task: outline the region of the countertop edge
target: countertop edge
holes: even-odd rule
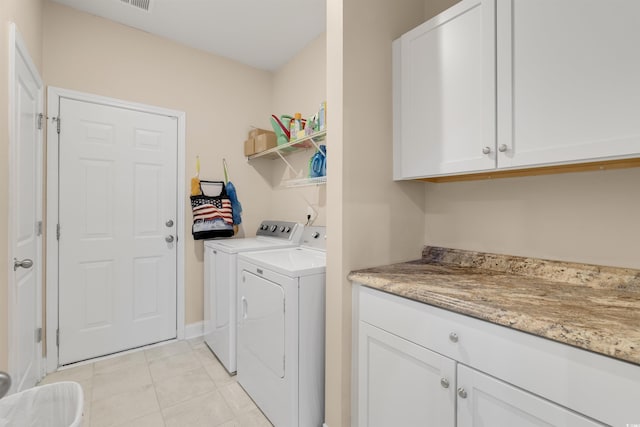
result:
[[[612,343],[606,340],[594,341],[588,336],[577,331],[570,331],[554,319],[534,318],[526,314],[504,309],[497,309],[470,301],[446,297],[422,287],[419,300],[414,293],[406,291],[413,286],[418,286],[405,282],[397,282],[383,277],[376,273],[366,273],[362,271],[355,271],[348,274],[347,278],[351,281],[377,290],[457,313],[540,337],[629,363],[640,365],[640,353],[636,348],[635,343],[618,338],[612,338]],[[530,325],[542,325],[534,328]]]

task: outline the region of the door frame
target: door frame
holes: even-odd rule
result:
[[[13,345],[15,338],[14,326],[17,320],[15,300],[17,291],[11,261],[14,257],[15,226],[12,207],[17,205],[17,189],[13,187],[17,181],[18,172],[14,157],[18,149],[16,140],[17,130],[17,110],[15,89],[16,83],[16,68],[18,55],[22,58],[39,87],[40,94],[37,109],[42,113],[43,105],[44,86],[37,68],[31,58],[27,46],[18,29],[16,24],[12,22],[9,27],[9,115],[8,132],[9,136],[8,187],[8,204],[9,208],[8,229],[9,248],[8,277],[8,341],[9,347],[8,358],[9,372],[13,377],[13,369],[19,356],[17,346]],[[43,251],[43,237],[41,233],[37,238],[36,257],[34,261],[36,272],[36,326],[42,329],[42,297],[43,287],[42,264],[44,260]],[[37,191],[36,198],[36,218],[41,222],[43,218],[43,130],[38,135],[35,150],[37,161],[36,172],[35,170]],[[36,366],[38,378],[44,377],[44,367],[42,351],[43,340],[37,346],[38,357]],[[10,392],[13,392],[18,384],[14,380]]]
[[[48,116],[47,137],[47,178],[46,251],[47,255],[46,272],[46,318],[47,322],[46,341],[47,354],[46,363],[48,373],[56,371],[59,363],[56,331],[59,326],[59,249],[57,237],[57,229],[59,209],[59,140],[57,130],[57,123],[59,112],[60,99],[64,98],[79,101],[96,103],[108,106],[173,117],[178,120],[177,151],[177,211],[176,222],[177,258],[176,309],[177,339],[183,339],[185,335],[185,321],[184,266],[185,238],[182,234],[185,229],[185,214],[184,201],[186,196],[185,185],[185,156],[186,112],[174,110],[61,88],[49,86],[47,90],[47,112]]]

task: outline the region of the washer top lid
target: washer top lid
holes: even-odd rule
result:
[[[212,240],[205,241],[205,246],[214,249],[229,253],[237,253],[241,252],[266,250],[272,248],[286,248],[296,246],[298,242],[294,242],[277,238],[259,237],[254,237],[252,238],[243,238]]]
[[[326,268],[326,252],[324,251],[300,247],[294,247],[296,248],[280,249],[265,251],[252,252],[244,254],[240,254],[238,259],[247,261],[259,267],[270,270],[289,277],[298,277],[317,274],[324,273]]]

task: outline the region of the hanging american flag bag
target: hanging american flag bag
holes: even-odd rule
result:
[[[195,240],[209,239],[223,237],[231,237],[234,235],[233,222],[233,215],[231,202],[226,192],[224,182],[220,181],[200,181],[200,195],[194,195],[190,196],[193,215],[193,220],[192,233]]]

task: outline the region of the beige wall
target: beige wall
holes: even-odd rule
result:
[[[450,7],[459,2],[461,0],[425,0],[424,5],[424,16],[426,20],[436,15]]]
[[[232,179],[237,189],[243,205],[243,234],[253,235],[259,222],[268,212],[272,190],[270,186],[243,156],[243,143],[250,125],[269,127],[268,114],[271,108],[272,90],[272,74],[194,49],[100,18],[46,0],[45,5],[44,28],[44,82],[48,85],[163,107],[186,112],[186,191],[188,195],[190,178],[195,174],[195,155],[200,156],[202,166],[201,177],[205,179],[223,179],[222,158],[227,158]],[[185,200],[185,283],[186,325],[203,319],[203,243],[192,239],[190,232],[190,204]]]
[[[424,6],[423,0],[403,1],[400,8],[396,0],[328,0],[327,45],[327,90],[331,127],[327,198],[328,250],[327,254],[326,385],[326,423],[331,427],[351,425],[351,283],[345,278],[350,270],[415,258],[424,242],[424,185],[412,182],[396,183],[392,181],[391,58],[391,44],[393,40],[422,21]]]
[[[640,217],[640,169],[580,173],[443,184],[425,184],[426,200],[426,226],[425,243],[456,248],[613,266],[640,268],[640,227],[637,222]]]
[[[9,268],[8,261],[9,257],[8,248],[8,220],[9,216],[8,195],[8,147],[9,143],[8,124],[8,66],[9,22],[15,22],[20,33],[24,39],[33,61],[37,68],[42,72],[42,0],[2,0],[2,6],[0,10],[0,151],[0,312],[0,370],[8,370],[8,296],[7,279],[12,272]]]
[[[292,115],[296,112],[301,112],[304,118],[316,113],[321,102],[326,100],[326,34],[323,33],[309,44],[298,54],[273,75],[273,99],[271,112],[279,116],[283,114]],[[307,176],[309,159],[314,154],[315,148],[290,155],[287,159],[296,170],[297,174],[292,174],[281,160],[266,160],[257,165],[269,178],[275,190],[273,196],[269,217],[275,219],[283,219],[292,221],[305,222],[308,205],[318,213],[314,225],[326,225],[326,186],[314,186],[298,188],[283,188],[279,186],[283,180]],[[331,146],[331,133],[326,145]]]

